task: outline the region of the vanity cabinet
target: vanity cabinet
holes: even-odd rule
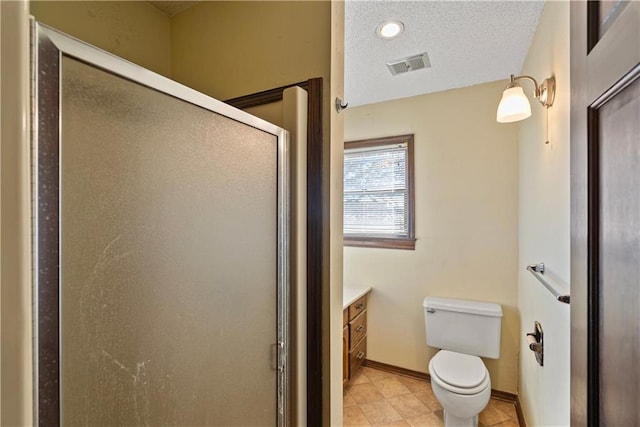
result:
[[[367,295],[365,294],[345,308],[343,312],[343,385],[346,385],[360,367],[366,357],[367,314]]]
[[[348,383],[349,377],[349,354],[348,350],[349,340],[349,333],[348,324],[345,324],[343,330],[343,388]],[[344,322],[344,315],[343,320]]]

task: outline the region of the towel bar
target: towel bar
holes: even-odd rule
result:
[[[545,263],[540,263],[538,264],[530,264],[525,268],[535,276],[554,296],[558,301],[568,304],[570,304],[570,294],[564,294],[558,291],[557,287],[548,282],[543,276],[545,269]]]

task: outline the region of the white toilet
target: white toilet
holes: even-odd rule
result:
[[[480,357],[498,359],[500,354],[501,322],[503,315],[501,305],[494,303],[435,297],[426,297],[423,302],[426,330],[427,345],[441,349],[430,361],[429,366],[432,388],[436,397],[444,409],[445,427],[460,426],[478,426],[478,415],[488,404],[491,392],[491,383],[488,371]]]

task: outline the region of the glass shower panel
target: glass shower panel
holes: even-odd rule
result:
[[[277,416],[275,355],[277,336],[277,137],[63,55],[61,78],[61,283],[60,287],[61,339],[61,425],[127,425],[148,426],[171,425],[275,425]]]

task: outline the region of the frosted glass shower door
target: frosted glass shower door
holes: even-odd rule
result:
[[[153,74],[159,84],[143,79],[151,73],[67,38],[39,26],[38,89],[37,208],[39,425],[134,426],[224,426],[281,425],[285,423],[287,303],[286,299],[287,251],[285,131]],[[83,54],[85,50],[105,58],[103,63]],[[55,97],[56,87],[59,111],[50,111]],[[75,48],[65,52],[67,41]],[[62,51],[56,60],[52,49]]]

